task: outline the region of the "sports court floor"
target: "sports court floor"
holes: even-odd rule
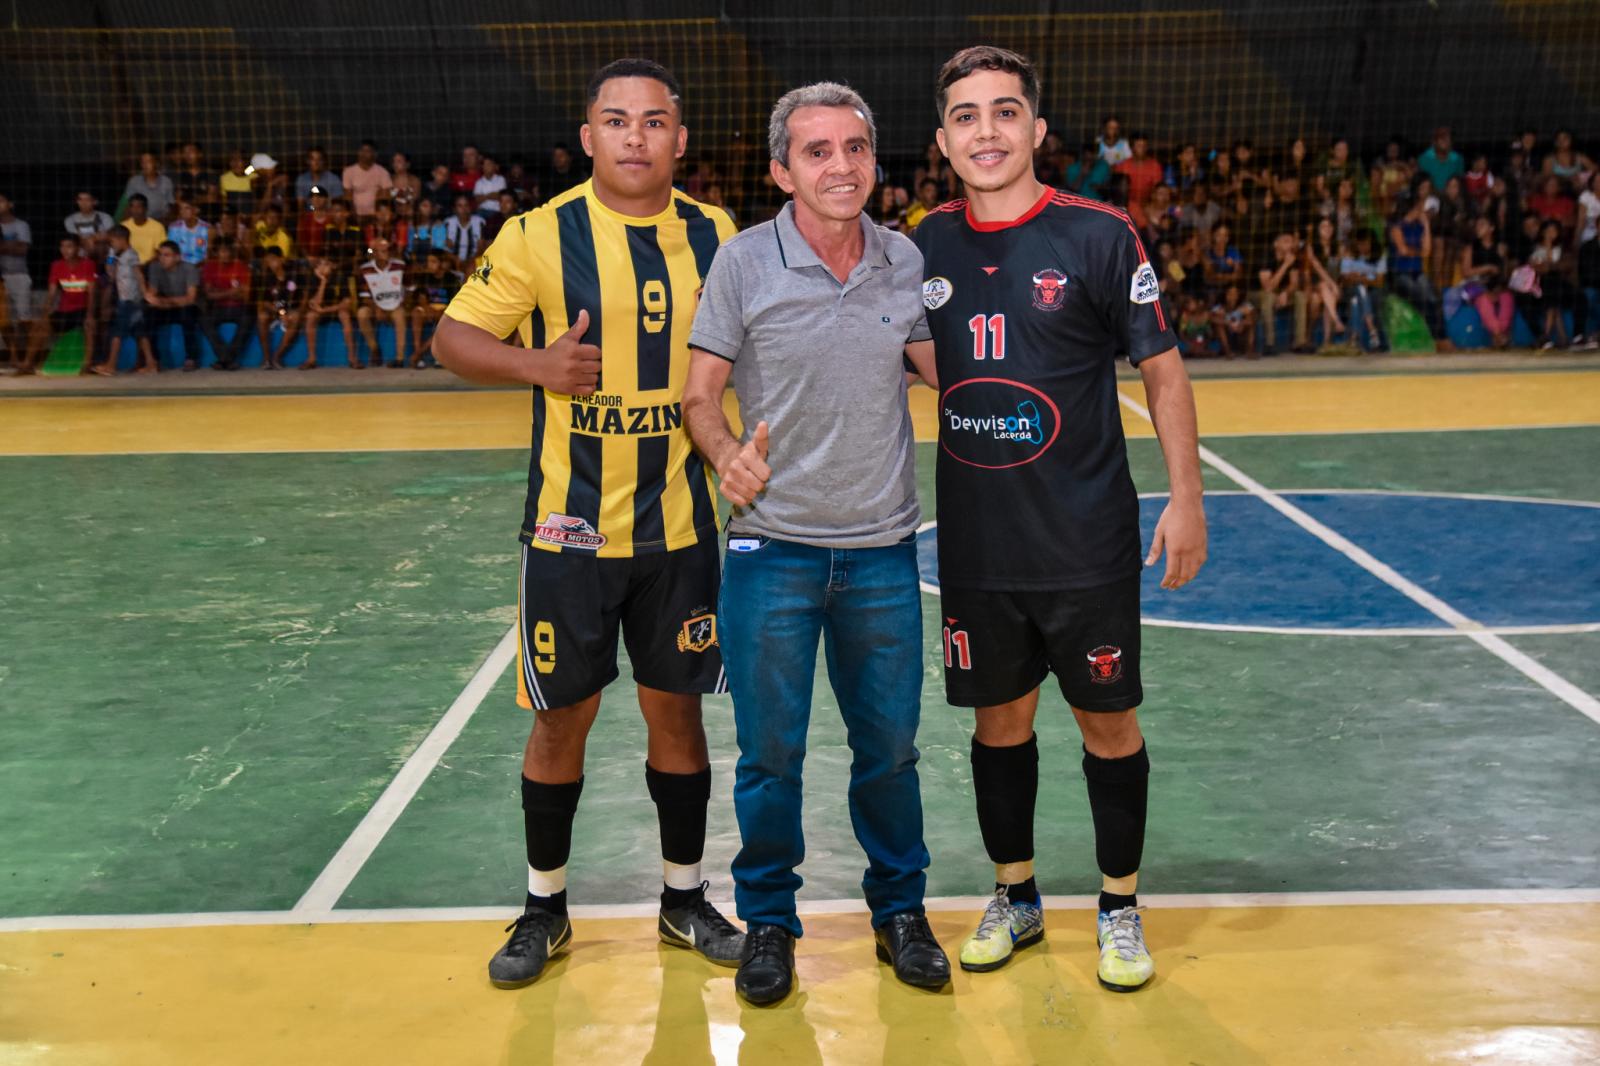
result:
[[[848,755],[830,694],[819,684],[808,768],[807,934],[799,949],[800,994],[773,1010],[740,1007],[731,974],[654,943],[657,831],[642,779],[642,727],[625,681],[607,693],[574,840],[575,949],[528,990],[493,991],[483,969],[524,889],[517,768],[528,719],[513,704],[510,627],[529,406],[518,392],[4,397],[0,409],[0,1063],[1178,1063],[1595,1063],[1600,1047],[1600,371],[1534,370],[1198,381],[1213,559],[1197,584],[1177,594],[1147,586],[1145,727],[1155,767],[1142,891],[1158,979],[1134,996],[1105,994],[1094,982],[1092,838],[1071,717],[1046,687],[1038,845],[1051,937],[1000,973],[959,976],[938,996],[902,987],[874,960],[844,799]],[[989,885],[968,783],[969,714],[946,708],[940,693],[938,599],[929,554],[923,771],[935,930],[953,951]],[[716,779],[706,863],[717,899],[730,898],[732,711],[720,697],[706,704]],[[1136,379],[1122,383],[1134,473],[1153,525],[1165,479]],[[919,435],[932,438],[932,395],[916,391]],[[929,519],[934,443],[918,445]]]

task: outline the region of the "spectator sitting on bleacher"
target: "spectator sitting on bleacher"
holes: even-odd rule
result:
[[[50,265],[44,312],[35,321],[29,337],[26,357],[17,372],[24,375],[32,374],[46,359],[56,338],[72,330],[82,328],[85,332],[83,361],[80,371],[87,371],[94,348],[95,321],[86,315],[94,294],[96,268],[84,255],[78,237],[68,234],[59,239],[59,258]]]
[[[1246,301],[1242,287],[1237,283],[1225,286],[1221,300],[1213,307],[1211,315],[1214,334],[1225,358],[1232,358],[1241,351],[1247,358],[1254,359],[1258,357],[1255,346],[1257,313],[1256,308]]]
[[[466,193],[470,195],[482,173],[481,165],[482,157],[476,145],[467,144],[463,147],[460,167],[450,173],[450,191],[456,194]]]
[[[1591,350],[1598,346],[1586,336],[1588,312],[1584,295],[1576,283],[1577,260],[1562,243],[1562,226],[1554,220],[1545,220],[1541,226],[1539,243],[1529,255],[1527,263],[1538,275],[1540,292],[1537,304],[1540,320],[1542,351],[1559,346]],[[1572,314],[1572,327],[1570,343],[1563,316],[1564,312]]]
[[[473,204],[470,196],[464,194],[457,197],[455,203],[455,214],[445,222],[444,247],[455,259],[457,269],[467,273],[474,269],[476,259],[482,247],[484,220],[473,212]]]
[[[1210,303],[1215,303],[1220,300],[1222,292],[1228,285],[1242,284],[1245,272],[1242,258],[1238,249],[1231,244],[1231,231],[1228,225],[1220,224],[1213,227],[1203,263],[1203,275]]]
[[[324,232],[330,217],[330,197],[327,189],[319,184],[308,188],[305,209],[300,212],[294,239],[300,254],[310,261],[321,256]]]
[[[403,261],[392,256],[392,247],[387,237],[379,236],[372,243],[372,256],[358,270],[358,304],[356,315],[361,332],[369,351],[369,366],[376,367],[384,363],[374,323],[379,316],[388,317],[394,329],[394,357],[387,365],[392,368],[399,368],[404,362],[407,327],[407,289],[406,268]]]
[[[1095,143],[1095,153],[1107,163],[1108,168],[1113,168],[1132,156],[1132,151],[1127,140],[1122,137],[1119,117],[1109,114],[1102,120],[1101,131]]]
[[[397,219],[395,205],[387,200],[381,200],[375,205],[375,217],[362,228],[363,246],[367,249],[373,249],[378,238],[386,239],[396,252],[403,255],[408,246],[412,227],[409,222]]]
[[[358,265],[365,257],[366,246],[361,229],[352,221],[349,201],[341,196],[329,205],[326,225],[322,231],[321,256],[330,260],[339,271],[348,279],[352,277]]]
[[[86,247],[106,241],[106,236],[115,224],[109,215],[97,209],[98,205],[96,197],[89,191],[79,191],[76,195],[77,210],[64,219],[64,229],[86,243]]]
[[[155,153],[147,151],[139,155],[139,171],[127,180],[123,195],[130,215],[132,199],[136,195],[143,196],[148,216],[161,224],[168,220],[175,198],[175,190],[172,180],[160,171],[159,158]],[[134,243],[138,247],[137,235]]]
[[[201,353],[199,341],[198,308],[199,273],[196,267],[182,260],[178,246],[174,241],[166,240],[159,245],[154,262],[146,267],[144,277],[144,295],[146,306],[143,318],[145,335],[155,349],[159,366],[160,329],[167,325],[175,324],[181,327],[185,354],[184,371],[192,371],[198,368]]]
[[[429,250],[443,248],[445,238],[445,224],[437,218],[434,203],[431,199],[424,198],[416,204],[416,217],[411,226],[404,252],[405,258],[414,263],[420,262]]]
[[[1565,183],[1579,187],[1587,185],[1587,179],[1598,170],[1593,160],[1585,154],[1575,150],[1571,132],[1563,128],[1556,131],[1553,150],[1545,156],[1541,166],[1543,175],[1559,177]]]
[[[939,205],[939,184],[936,178],[925,178],[918,184],[916,199],[906,209],[904,215],[904,231],[909,233],[915,230],[925,216]]]
[[[230,154],[228,169],[219,176],[219,188],[223,209],[233,211],[242,215],[250,213],[254,206],[254,194],[251,176],[248,171],[246,157],[242,151],[235,151]]]
[[[1176,160],[1165,169],[1164,182],[1178,191],[1181,197],[1193,187],[1204,182],[1205,172],[1199,160],[1196,144],[1186,143],[1180,147]]]
[[[354,342],[354,323],[352,313],[351,275],[329,258],[325,256],[316,260],[307,287],[309,294],[305,309],[305,333],[308,359],[301,365],[300,370],[314,369],[318,364],[317,357],[318,327],[321,319],[331,316],[337,317],[343,332],[348,364],[351,369],[362,369]],[[376,366],[378,361],[375,355],[373,361]]]
[[[345,168],[342,175],[343,195],[349,196],[358,223],[364,224],[374,217],[379,198],[388,196],[393,183],[392,175],[378,162],[375,143],[367,139],[359,145],[356,161]]]
[[[181,258],[186,262],[197,266],[207,258],[211,239],[211,226],[200,217],[198,205],[194,201],[184,200],[179,203],[178,211],[179,217],[167,230],[167,238],[179,246]]]
[[[484,247],[491,246],[502,228],[518,212],[517,195],[509,188],[501,191],[498,197],[498,211],[487,219],[482,241]],[[707,188],[703,202],[715,204],[712,197],[720,195],[720,186],[714,185]]]
[[[167,238],[166,229],[163,223],[148,216],[146,197],[141,193],[135,193],[127,199],[127,214],[123,222],[130,232],[130,241],[139,254],[141,263],[151,263],[155,258],[159,247]]]
[[[425,255],[425,270],[416,279],[416,300],[412,312],[413,344],[410,362],[413,368],[421,368],[423,357],[428,354],[432,341],[432,333],[425,340],[423,334],[428,325],[437,323],[449,303],[461,286],[463,279],[461,274],[450,269],[447,255],[438,249],[429,249]]]
[[[1577,227],[1579,283],[1581,288],[1588,290],[1600,290],[1600,171],[1590,175],[1588,184],[1579,199],[1579,221]]]
[[[1539,182],[1538,192],[1530,197],[1528,204],[1531,211],[1542,220],[1556,221],[1563,228],[1572,228],[1576,220],[1576,202],[1566,191],[1562,177],[1548,175]]]
[[[508,189],[506,178],[499,171],[498,160],[484,153],[481,157],[481,171],[471,191],[475,206],[475,212],[487,223],[501,213],[500,194]]]
[[[195,203],[200,209],[202,216],[214,217],[219,200],[217,175],[205,169],[200,147],[196,142],[188,141],[183,144],[181,151],[181,166],[172,173],[175,199],[179,202],[187,201]]]
[[[1422,200],[1414,197],[1402,197],[1397,202],[1397,210],[1389,225],[1389,282],[1392,289],[1422,313],[1432,337],[1438,338],[1443,335],[1440,302],[1425,269],[1432,253],[1433,241],[1430,224]]]
[[[1434,188],[1442,190],[1449,178],[1463,175],[1466,169],[1461,155],[1453,149],[1452,130],[1447,126],[1440,126],[1435,130],[1431,147],[1417,159],[1417,167],[1432,180]]]
[[[1128,180],[1128,212],[1137,226],[1144,230],[1149,223],[1145,210],[1151,191],[1162,182],[1163,172],[1161,164],[1149,154],[1149,140],[1143,133],[1135,132],[1131,138],[1131,156],[1112,167],[1114,173],[1125,175]]]
[[[1110,165],[1090,146],[1080,150],[1064,149],[1065,167],[1062,187],[1068,192],[1095,200],[1105,200],[1105,188],[1111,179]]]
[[[413,204],[422,197],[422,181],[413,171],[409,154],[403,151],[396,151],[392,154],[389,168],[391,179],[389,198],[398,205]]]
[[[1210,198],[1209,187],[1203,183],[1196,183],[1187,191],[1187,201],[1178,212],[1179,230],[1197,232],[1202,242],[1209,240],[1210,231],[1222,220],[1222,207]]]
[[[284,258],[294,258],[295,248],[293,237],[282,226],[283,212],[281,207],[274,204],[267,207],[262,218],[253,226],[253,243],[258,252],[263,252],[270,248],[276,248]]]
[[[303,275],[285,255],[276,243],[265,246],[255,287],[257,298],[257,328],[265,369],[274,370],[283,368],[282,357],[292,344],[301,322],[308,294]],[[273,325],[281,326],[281,336],[275,347],[270,344],[270,332]]]
[[[236,246],[232,239],[225,237],[217,242],[214,257],[207,260],[201,268],[201,283],[205,298],[205,309],[201,316],[201,326],[216,358],[212,369],[235,370],[251,336],[250,269],[236,257]],[[236,327],[233,337],[225,342],[219,327],[230,322]]]
[[[429,180],[423,185],[422,196],[433,204],[435,217],[442,219],[449,215],[455,195],[450,186],[450,170],[447,164],[437,164],[431,170]]]
[[[1381,325],[1381,313],[1387,269],[1386,256],[1376,253],[1373,234],[1364,228],[1355,233],[1353,248],[1349,249],[1339,265],[1339,274],[1342,287],[1341,298],[1348,304],[1350,329],[1354,333],[1357,321],[1365,325],[1368,335],[1368,352],[1387,351],[1387,340]]]
[[[1504,247],[1497,241],[1494,224],[1487,218],[1480,216],[1474,222],[1474,240],[1460,251],[1459,270],[1463,280],[1463,297],[1475,307],[1494,347],[1503,348],[1509,346],[1513,324],[1514,304],[1512,295],[1506,288],[1508,273]]]
[[[1292,314],[1292,343],[1294,352],[1309,351],[1307,279],[1301,263],[1299,240],[1293,232],[1280,232],[1273,240],[1271,264],[1260,268],[1257,275],[1258,287],[1253,296],[1266,331],[1265,352],[1270,355],[1276,348],[1276,313],[1287,310]]]
[[[344,190],[340,178],[327,168],[326,154],[320,146],[312,146],[306,153],[307,169],[296,178],[294,189],[297,204],[303,207],[310,201],[314,188],[320,188],[329,197],[343,196]]]

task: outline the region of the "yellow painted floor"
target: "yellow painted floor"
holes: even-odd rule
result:
[[[0,455],[203,452],[511,449],[527,447],[531,405],[526,393],[511,391],[144,396],[15,397],[0,401]],[[1274,434],[1442,429],[1482,429],[1527,425],[1600,424],[1600,370],[1538,373],[1421,374],[1361,377],[1200,380],[1195,384],[1203,434]],[[910,393],[917,439],[934,440],[937,428],[934,392],[919,386]],[[1149,423],[1124,411],[1129,436],[1152,436]],[[1122,386],[1128,396],[1143,401],[1141,384],[1131,381]]]
[[[527,990],[496,991],[484,980],[484,963],[502,935],[495,924],[472,922],[19,933],[0,936],[0,1063],[148,1064],[223,1063],[808,1064],[1149,1064],[1475,1063],[1552,1065],[1600,1062],[1600,904],[1537,906],[1385,906],[1177,909],[1147,912],[1159,970],[1155,984],[1132,996],[1105,992],[1095,983],[1090,914],[1080,911],[1051,913],[1049,939],[1001,972],[959,976],[943,995],[907,989],[875,961],[864,915],[812,917],[799,949],[799,992],[775,1009],[740,1007],[728,971],[654,942],[653,919],[578,920],[574,950]],[[935,933],[952,949],[973,916],[933,914]]]

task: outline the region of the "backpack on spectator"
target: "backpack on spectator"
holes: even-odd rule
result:
[[[1508,282],[1508,287],[1514,292],[1533,296],[1537,298],[1542,296],[1542,291],[1537,272],[1529,265],[1523,265],[1516,268],[1512,273]]]

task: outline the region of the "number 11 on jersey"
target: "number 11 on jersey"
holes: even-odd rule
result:
[[[974,359],[980,361],[985,359],[987,350],[997,362],[1005,358],[1005,317],[1003,313],[990,316],[979,314],[969,319],[969,329],[974,335]]]

